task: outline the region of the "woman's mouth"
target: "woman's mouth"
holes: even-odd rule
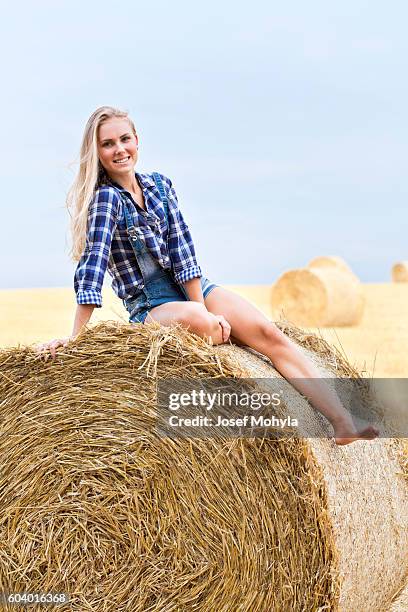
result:
[[[130,156],[126,156],[128,157],[121,158],[117,160],[114,160],[113,163],[118,164],[123,164],[127,163],[130,159]]]

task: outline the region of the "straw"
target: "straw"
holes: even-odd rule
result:
[[[57,609],[80,611],[194,611],[373,610],[389,601],[403,582],[406,566],[408,486],[401,475],[403,462],[397,456],[401,449],[384,440],[357,443],[339,450],[331,440],[234,438],[176,439],[160,437],[155,429],[157,381],[166,378],[280,378],[270,362],[238,346],[212,346],[178,326],[169,329],[154,323],[132,326],[110,322],[89,328],[45,363],[28,347],[0,350],[0,536],[0,591],[69,592],[72,603]],[[322,340],[286,325],[283,330],[307,351],[327,376],[356,372]],[[291,409],[304,410],[312,422],[319,418],[306,400],[294,390],[288,401]],[[367,537],[366,529],[375,529],[375,537]]]

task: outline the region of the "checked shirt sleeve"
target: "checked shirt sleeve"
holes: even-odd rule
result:
[[[168,196],[169,208],[169,255],[172,265],[175,280],[178,284],[182,284],[194,278],[198,278],[202,276],[201,268],[197,263],[194,245],[189,229],[178,207],[177,195],[169,178],[163,177],[169,188]]]
[[[102,307],[102,297],[101,293],[103,281],[110,255],[112,238],[118,221],[119,197],[113,187],[103,187],[96,192],[93,201],[90,206],[88,216],[88,227],[85,250],[76,268],[74,279],[74,287],[78,304],[91,304],[97,307]]]

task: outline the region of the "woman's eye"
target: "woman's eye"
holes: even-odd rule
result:
[[[127,141],[131,139],[129,138],[131,137],[127,136],[122,139],[123,141]]]
[[[102,146],[106,148],[110,146],[110,143],[108,142],[104,142]]]

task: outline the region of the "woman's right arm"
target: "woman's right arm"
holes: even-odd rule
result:
[[[96,305],[91,305],[78,304],[76,310],[72,335],[64,338],[55,339],[45,343],[37,345],[35,349],[38,353],[47,355],[49,352],[54,360],[56,356],[56,350],[58,347],[65,346],[78,335],[83,326],[87,324],[90,319],[95,306]]]
[[[90,319],[94,309],[96,305],[90,304],[78,304],[76,310],[74,324],[72,333],[70,339],[75,338],[79,333],[83,326],[87,324]]]
[[[97,191],[94,200],[90,206],[88,220],[87,246],[76,268],[74,282],[77,304],[72,335],[66,338],[56,339],[38,346],[37,352],[50,353],[54,359],[56,355],[55,350],[60,346],[64,346],[78,335],[83,326],[87,324],[91,317],[93,310],[102,306],[102,285],[110,254],[112,238],[117,224],[120,200],[115,189],[111,187],[106,187]]]

